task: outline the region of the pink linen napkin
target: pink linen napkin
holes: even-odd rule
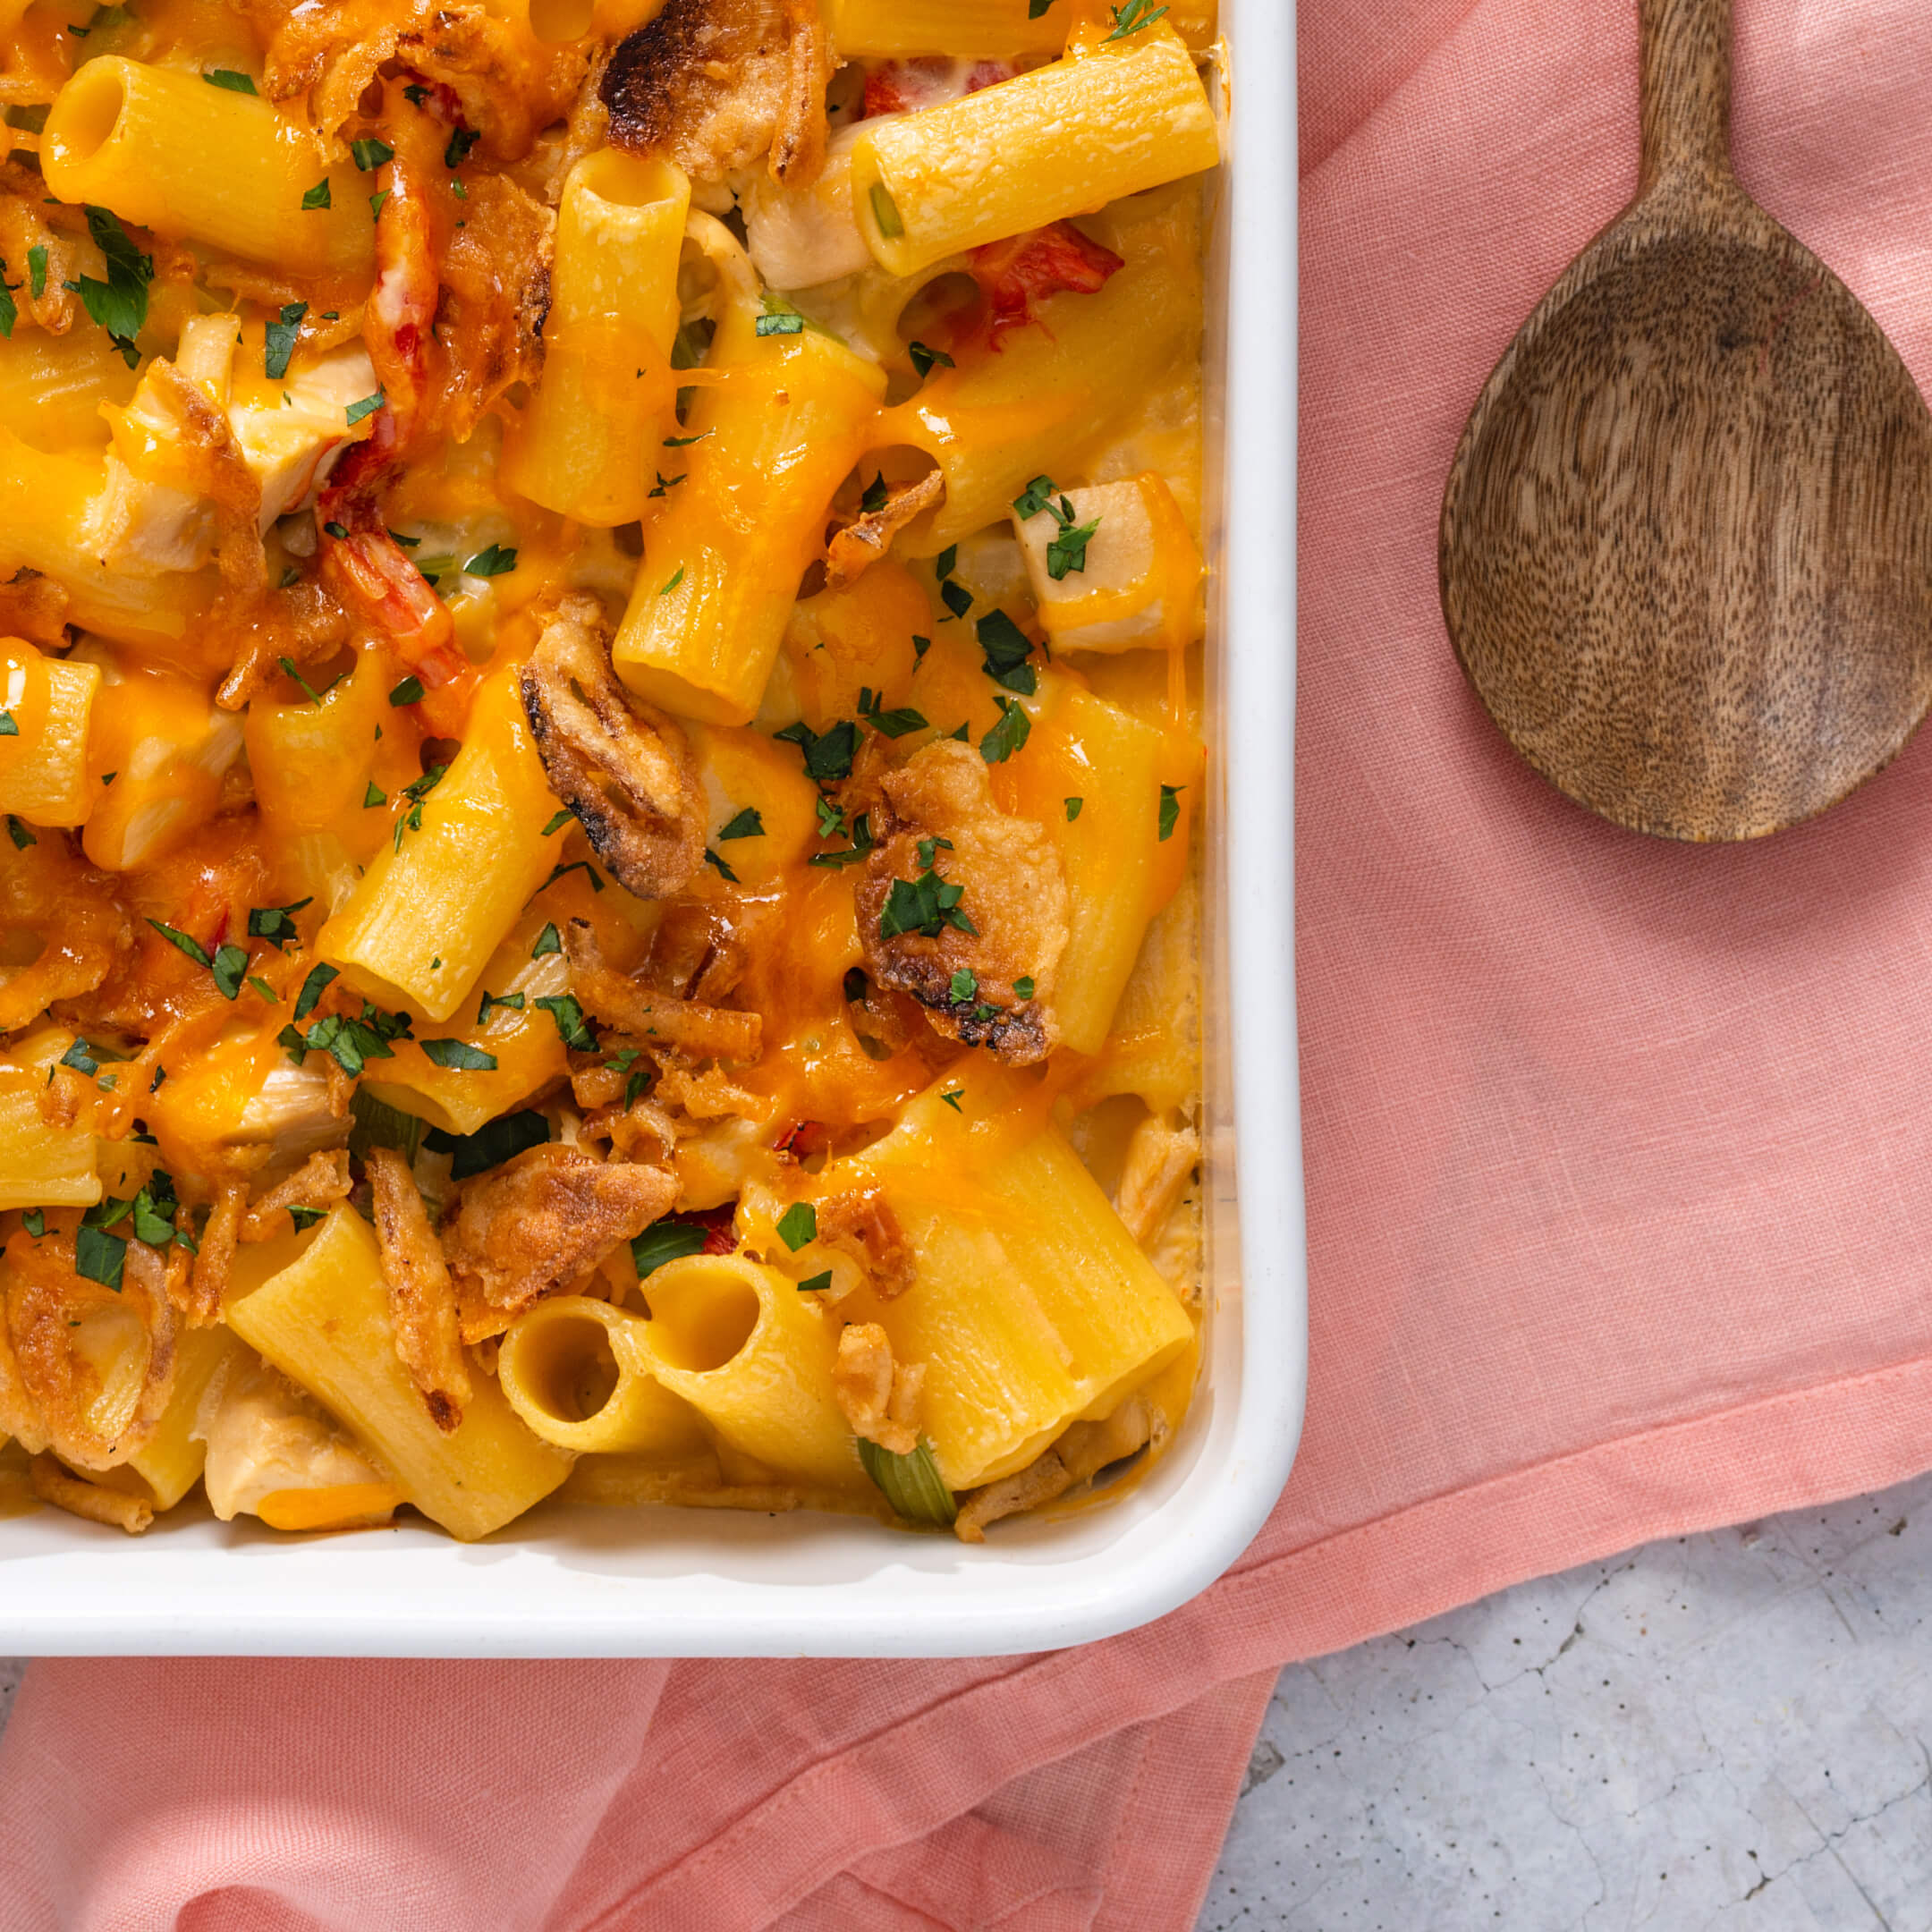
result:
[[[1932,941],[1931,743],[1818,825],[1746,850],[1679,849],[1621,834],[1566,804],[1516,763],[1467,692],[1444,640],[1435,597],[1435,523],[1443,475],[1471,398],[1521,318],[1635,183],[1633,0],[1308,0],[1302,9],[1303,411],[1300,940],[1312,1268],[1313,1386],[1301,1460],[1274,1520],[1228,1579],[1157,1626],[1075,1652],[970,1663],[527,1665],[67,1662],[35,1665],[0,1749],[0,1928],[7,1932],[707,1929],[1181,1932],[1197,1911],[1275,1665],[1408,1623],[1508,1583],[1656,1538],[1884,1485],[1932,1463],[1932,1054],[1925,1049]],[[1738,157],[1747,186],[1846,277],[1925,381],[1932,373],[1932,12],[1919,0],[1739,0]]]

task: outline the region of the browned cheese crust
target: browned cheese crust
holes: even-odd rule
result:
[[[663,154],[699,181],[715,182],[767,156],[773,178],[788,184],[807,185],[823,166],[826,136],[823,90],[831,71],[827,40],[817,0],[671,0],[662,12],[616,47],[599,85],[614,145],[633,152]]]
[[[936,1030],[968,1046],[985,1046],[1012,1065],[1033,1064],[1047,1057],[1059,1036],[1052,1000],[1069,933],[1068,896],[1062,861],[1046,834],[1035,823],[998,810],[982,758],[970,745],[942,739],[925,747],[902,769],[884,777],[879,843],[867,860],[857,896],[858,919],[868,971],[877,983],[916,999]],[[945,882],[964,887],[958,907],[977,930],[944,924],[936,937],[914,930],[886,937],[880,928],[894,880],[917,881],[922,841],[951,841],[932,850],[933,869]],[[954,974],[970,971],[976,989],[969,999],[953,996]],[[1034,995],[1023,1001],[1014,990],[1015,982],[1030,979]]]
[[[521,678],[522,700],[552,788],[579,819],[595,852],[629,890],[643,898],[661,898],[681,891],[703,860],[703,794],[684,733],[671,718],[629,698],[612,672],[601,609],[592,598],[578,596],[563,598],[543,625],[536,648]]]
[[[602,1162],[578,1147],[547,1145],[525,1150],[496,1170],[463,1184],[443,1228],[444,1249],[456,1285],[463,1339],[472,1343],[505,1332],[516,1317],[544,1297],[579,1290],[615,1250],[670,1209],[678,1193],[676,1178],[664,1168],[623,1162]]]

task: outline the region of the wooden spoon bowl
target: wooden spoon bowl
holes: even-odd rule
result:
[[[1476,403],[1449,475],[1439,553],[1443,608],[1457,656],[1482,701],[1519,752],[1563,792],[1618,825],[1697,842],[1755,837],[1814,817],[1896,756],[1932,704],[1932,415],[1885,334],[1840,281],[1741,191],[1728,162],[1730,0],[1643,0],[1643,161],[1637,199],[1567,269],[1506,352]]]

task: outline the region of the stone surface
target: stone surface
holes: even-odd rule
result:
[[[1932,1932],[1932,1475],[1885,1495],[1647,1548],[1514,1589],[1410,1631],[1284,1672],[1199,1929],[1202,1932]],[[12,1699],[19,1667],[0,1659],[0,1723]]]
[[[1932,1932],[1932,1476],[1880,1496],[1647,1548],[1509,1591],[1409,1631],[1283,1673],[1199,1929],[1202,1932],[1621,1932],[1640,1926],[1657,1932]]]

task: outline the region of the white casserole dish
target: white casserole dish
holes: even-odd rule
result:
[[[1305,1258],[1293,987],[1292,793],[1297,286],[1292,6],[1288,0],[1222,0],[1234,106],[1208,283],[1208,420],[1212,552],[1217,565],[1209,648],[1209,733],[1219,783],[1208,815],[1208,1321],[1202,1385],[1179,1439],[1146,1478],[1098,1504],[1002,1526],[983,1546],[818,1515],[745,1516],[717,1511],[543,1508],[485,1544],[462,1546],[427,1528],[302,1540],[186,1511],[139,1540],[48,1511],[0,1522],[0,1654],[235,1654],[457,1657],[991,1655],[1058,1648],[1120,1632],[1165,1614],[1214,1581],[1257,1533],[1287,1478],[1300,1428],[1306,1384]]]

